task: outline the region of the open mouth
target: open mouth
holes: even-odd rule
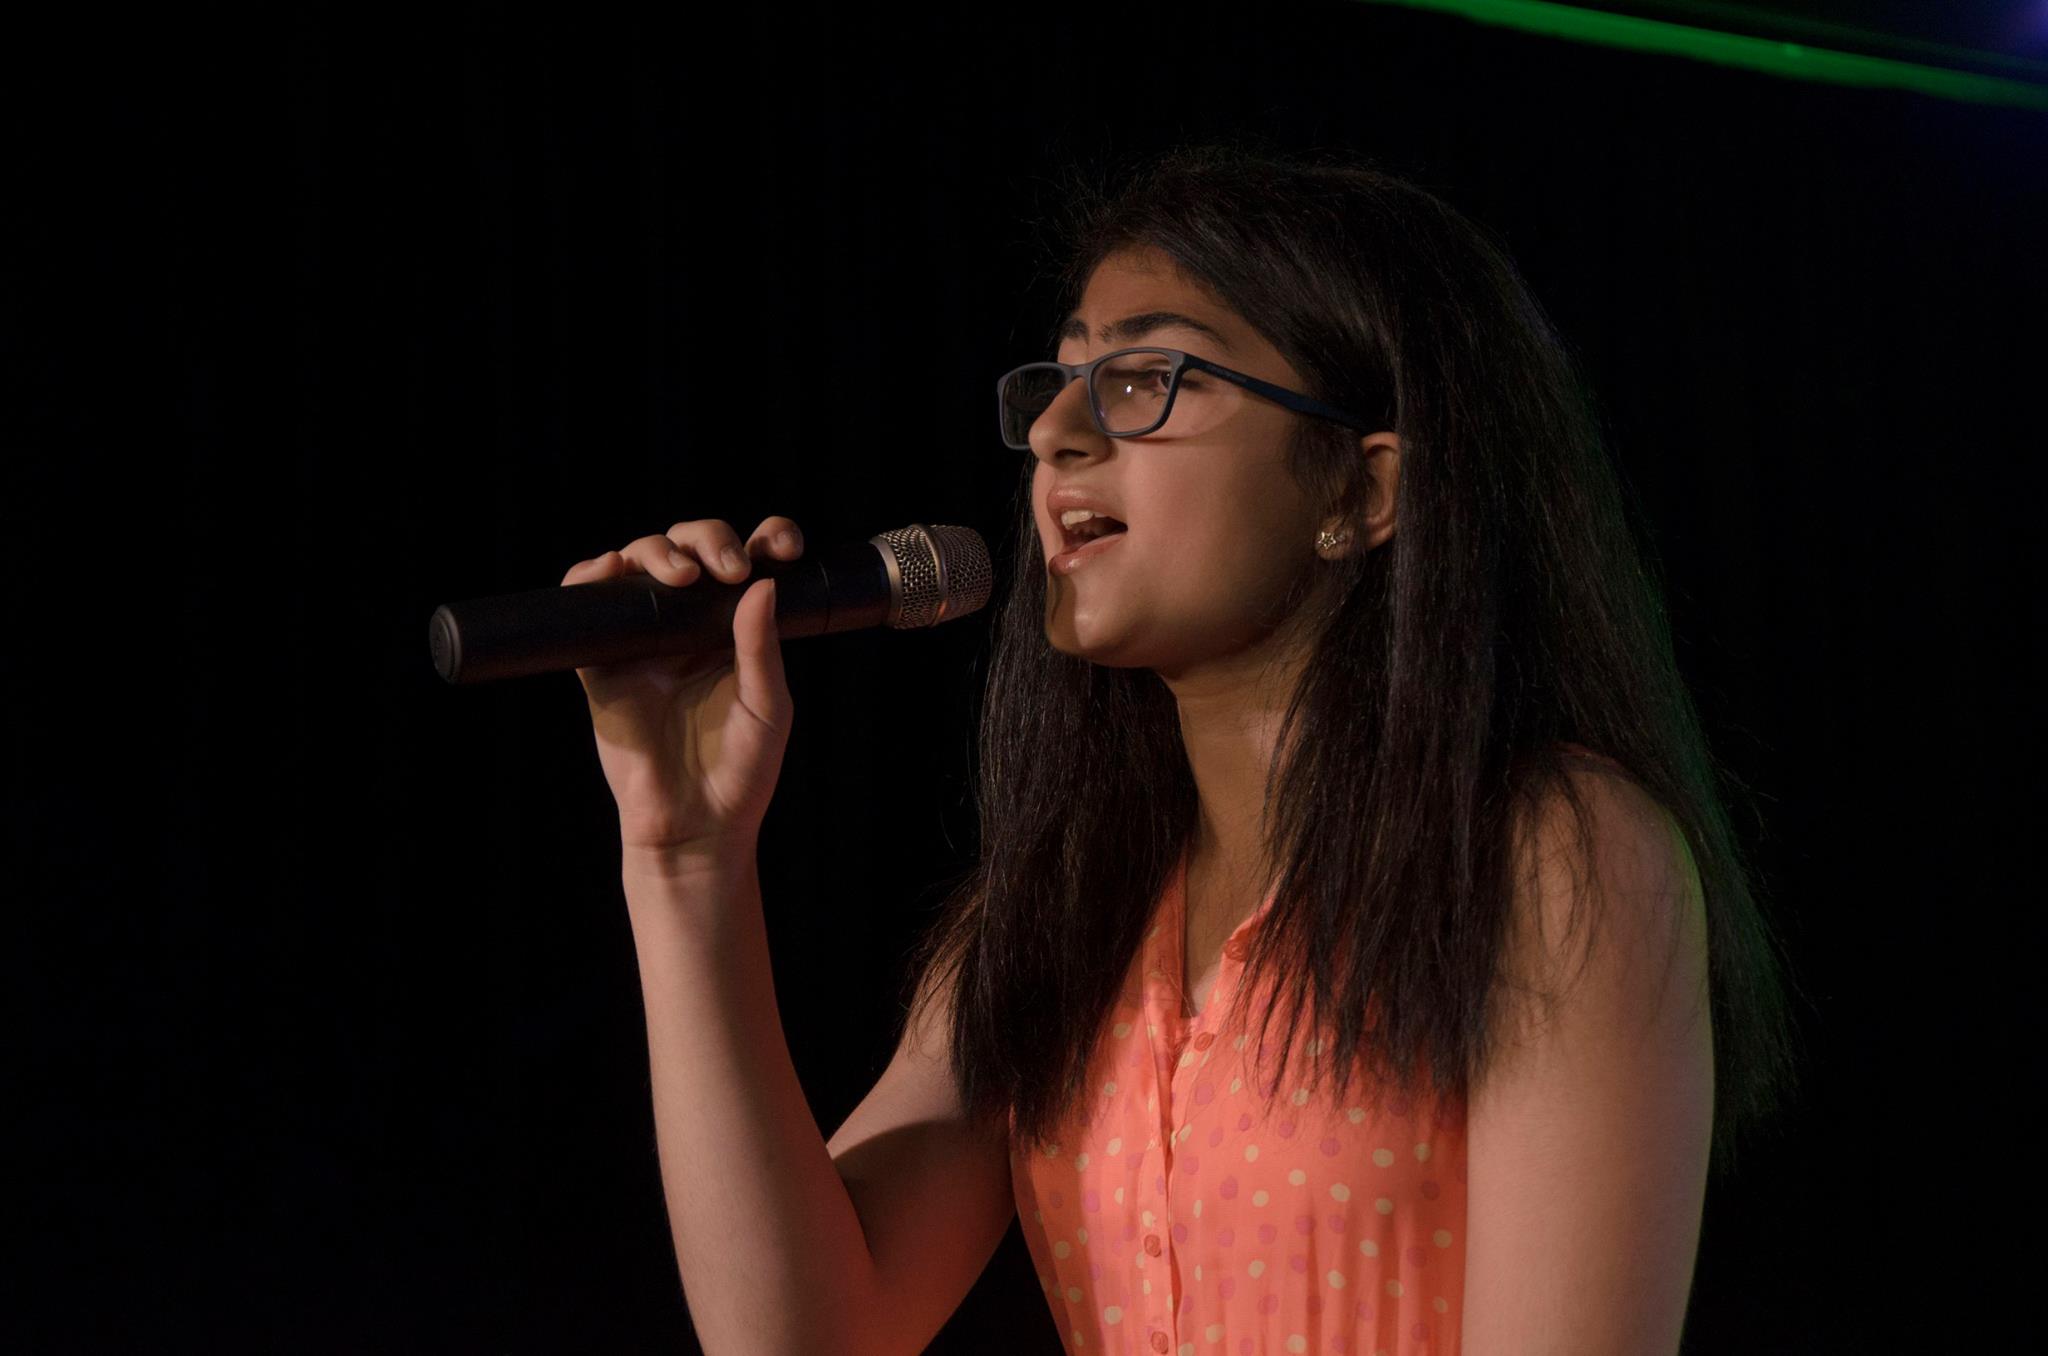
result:
[[[1127,526],[1119,520],[1099,515],[1072,526],[1062,525],[1063,551],[1074,551],[1094,541],[1121,534],[1127,531]]]

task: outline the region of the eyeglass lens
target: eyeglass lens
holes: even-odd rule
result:
[[[1094,367],[1090,394],[1104,430],[1111,435],[1130,435],[1149,431],[1160,422],[1169,395],[1174,363],[1170,354],[1136,350]],[[1028,365],[1012,373],[1004,385],[1000,403],[1005,444],[1015,447],[1028,447],[1028,431],[1068,383],[1061,369],[1047,365]]]

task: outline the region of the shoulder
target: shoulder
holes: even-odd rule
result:
[[[1574,744],[1560,745],[1563,777],[1525,804],[1521,823],[1524,851],[1541,850],[1543,860],[1594,853],[1596,866],[1609,864],[1621,853],[1642,868],[1677,868],[1685,853],[1684,835],[1675,817],[1632,771],[1616,760]]]
[[[1684,834],[1675,816],[1630,770],[1616,760],[1573,744],[1560,745],[1563,776],[1524,801],[1518,821],[1518,864],[1552,870],[1570,866],[1615,867],[1626,872],[1624,882],[1642,886],[1673,883],[1692,866]]]
[[[1623,764],[1575,745],[1565,745],[1563,782],[1546,787],[1522,805],[1512,841],[1513,901],[1507,945],[1511,982],[1548,1006],[1584,984],[1594,986],[1583,1001],[1654,1008],[1674,974],[1683,970],[1704,984],[1706,934],[1700,880],[1686,836],[1676,817]]]

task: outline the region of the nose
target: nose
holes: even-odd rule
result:
[[[1090,457],[1106,453],[1109,440],[1097,427],[1088,403],[1087,381],[1077,378],[1068,383],[1033,423],[1028,435],[1033,455],[1041,462],[1050,463],[1063,452],[1077,452]]]

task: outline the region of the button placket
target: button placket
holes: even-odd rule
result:
[[[1196,1120],[1212,1108],[1195,1106],[1193,1097],[1218,1034],[1213,1016],[1228,1009],[1249,953],[1248,934],[1273,904],[1273,893],[1226,939],[1216,982],[1201,1013],[1184,1017],[1186,964],[1185,943],[1186,915],[1185,862],[1174,882],[1172,907],[1149,939],[1153,949],[1146,969],[1153,980],[1154,1022],[1158,1035],[1155,1065],[1161,1075],[1158,1096],[1161,1136],[1162,1179],[1166,1186],[1159,1231],[1146,1234],[1146,1255],[1164,1257],[1169,1280],[1166,1317],[1154,1316],[1148,1336],[1157,1351],[1172,1350],[1184,1296],[1179,1256],[1172,1232],[1178,1217],[1179,1175],[1173,1171],[1182,1144],[1193,1139]],[[1190,1131],[1184,1139],[1178,1132],[1184,1122]]]
[[[1226,959],[1202,1012],[1185,1017],[1185,889],[1177,889],[1172,922],[1175,932],[1170,943],[1162,943],[1162,966],[1177,977],[1170,985],[1171,1037],[1162,1110],[1169,1116],[1165,1131],[1169,1164],[1178,1162],[1181,1146],[1193,1140],[1196,1122],[1208,1109],[1194,1105],[1194,1091],[1216,1037],[1211,1018],[1227,1004],[1235,982],[1236,965]],[[1166,1208],[1163,1215],[1164,1235],[1158,1243],[1168,1260],[1172,1281],[1168,1313],[1163,1323],[1156,1322],[1149,1337],[1156,1352],[1177,1350],[1177,1329],[1185,1296],[1180,1252],[1173,1230],[1180,1221],[1184,1200],[1180,1173],[1167,1173]],[[1185,1137],[1180,1134],[1183,1124],[1189,1129]]]
[[[1176,879],[1174,907],[1168,910],[1155,936],[1150,969],[1155,978],[1155,1021],[1160,1038],[1156,1046],[1157,1107],[1160,1161],[1159,1181],[1164,1184],[1156,1226],[1144,1234],[1142,1241],[1144,1256],[1162,1261],[1163,1285],[1155,1281],[1155,1288],[1165,1293],[1147,1297],[1164,1300],[1149,1313],[1148,1343],[1155,1352],[1171,1351],[1184,1290],[1178,1254],[1170,1236],[1174,1223],[1175,1169],[1180,1143],[1175,1137],[1182,1102],[1177,1090],[1180,1057],[1187,1046],[1191,1020],[1182,1016],[1184,998],[1179,977],[1171,971],[1179,964],[1180,948],[1162,933],[1183,927],[1181,884]]]

